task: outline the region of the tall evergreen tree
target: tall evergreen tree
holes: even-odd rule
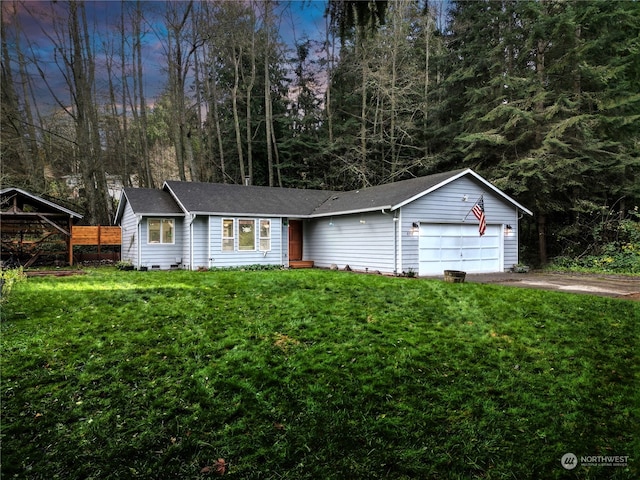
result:
[[[546,262],[548,250],[558,254],[560,244],[547,245],[547,232],[551,224],[556,232],[563,225],[575,225],[578,214],[595,205],[605,205],[622,196],[637,196],[638,156],[637,152],[639,103],[637,77],[637,48],[633,42],[638,36],[638,4],[623,2],[504,2],[457,2],[454,9],[449,42],[451,65],[444,87],[447,107],[441,109],[443,132],[451,142],[451,157],[484,173],[537,212],[539,261]]]

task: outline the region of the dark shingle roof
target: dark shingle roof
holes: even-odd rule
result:
[[[327,199],[332,193],[331,191],[285,188],[276,188],[260,186],[247,186],[231,184],[216,184],[192,182],[166,181],[165,185],[175,196],[185,210],[194,213],[223,214],[266,215],[279,216],[309,216],[316,207]]]
[[[336,192],[314,210],[313,214],[318,215],[382,209],[383,208],[394,208],[405,201],[423,193],[465,170],[436,174],[358,190],[345,192]]]
[[[140,214],[146,214],[179,215],[184,213],[176,203],[169,192],[163,190],[144,188],[124,188],[124,195],[134,212]]]
[[[432,188],[465,170],[458,170],[353,191],[343,192],[320,190],[235,185],[172,181],[165,182],[165,188],[172,192],[184,210],[192,213],[297,216],[327,215],[359,211],[368,211],[393,207]]]
[[[151,215],[179,215],[187,213],[217,215],[231,215],[293,217],[304,217],[325,216],[388,209],[395,209],[422,196],[463,175],[469,174],[527,213],[532,213],[501,192],[469,169],[461,169],[348,192],[224,184],[172,181],[166,181],[163,190],[132,188],[125,189],[124,194],[135,213]],[[122,203],[117,214],[116,221],[122,216]]]

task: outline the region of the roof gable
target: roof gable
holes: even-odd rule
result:
[[[133,212],[137,215],[155,215],[178,216],[186,214],[178,205],[169,192],[157,189],[145,188],[125,188],[122,193],[115,219],[115,224],[119,221],[124,213],[125,205],[129,204]]]
[[[523,206],[510,197],[471,169],[466,169],[455,172],[450,172],[450,177],[442,179],[442,181],[434,185],[430,188],[418,194],[403,201],[393,208],[399,208],[415,200],[464,176],[469,175],[492,192],[498,197],[513,205],[524,212],[533,216],[533,212]]]

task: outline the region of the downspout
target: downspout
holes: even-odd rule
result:
[[[189,260],[190,270],[194,271],[194,252],[193,247],[194,249],[193,232],[193,223],[196,217],[196,214],[190,214],[189,223]]]
[[[398,245],[397,247],[399,232],[399,227],[400,223],[398,216],[398,212],[397,209],[394,213],[393,224],[394,222],[393,234],[394,232],[394,276],[398,276]]]
[[[284,224],[283,219],[284,218],[280,217],[279,229],[280,235],[280,246],[279,250],[280,266],[283,267],[284,265],[283,260],[284,238],[283,231],[284,233]]]
[[[136,269],[139,270],[141,265],[142,245],[142,239],[141,234],[142,230],[141,223],[142,225],[142,220],[141,216],[137,216],[137,239],[138,237],[137,244],[137,262]]]

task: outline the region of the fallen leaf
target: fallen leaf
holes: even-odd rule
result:
[[[215,464],[215,470],[216,474],[220,475],[224,475],[226,472],[227,465],[224,459],[219,457]]]

